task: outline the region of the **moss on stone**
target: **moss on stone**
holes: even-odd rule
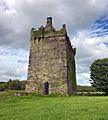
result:
[[[41,31],[43,30],[38,30],[36,31],[31,31],[31,37],[41,37],[43,32]]]
[[[74,57],[68,55],[67,61],[68,63],[68,80],[72,80],[73,84],[76,80],[75,75],[75,67],[74,69],[75,62]]]
[[[63,35],[67,32],[63,29],[62,29],[58,31],[52,29],[47,31],[45,31],[41,29],[35,31],[31,31],[30,36],[30,38],[34,37],[38,38],[39,37],[45,36],[43,37],[52,36]]]

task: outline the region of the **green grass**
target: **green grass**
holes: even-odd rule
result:
[[[0,93],[1,100],[0,98],[0,120],[108,120],[108,97],[92,97],[82,96],[64,97],[54,97],[42,96],[44,97],[38,96],[27,96],[15,97],[13,96],[3,97],[3,100]]]
[[[12,91],[7,91],[9,92],[5,91],[4,92],[0,92],[0,102],[2,100],[7,99],[12,96],[13,96],[14,92]]]

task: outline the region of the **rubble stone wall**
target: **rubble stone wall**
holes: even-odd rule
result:
[[[71,45],[69,38],[67,34],[66,27],[67,26],[63,25],[61,30],[57,31],[56,30],[52,25],[52,18],[51,17],[47,18],[46,26],[45,27],[41,26],[37,31],[35,28],[32,28],[30,35],[30,53],[29,58],[28,75],[26,87],[25,91],[28,92],[33,92],[33,91],[40,94],[45,93],[45,86],[44,86],[46,82],[49,84],[49,94],[54,93],[52,94],[57,93],[61,94],[68,95],[76,94],[76,79],[75,62],[74,55],[75,57],[76,50]]]
[[[44,82],[49,82],[49,92],[52,93],[61,93],[68,94],[67,81],[67,60],[66,49],[66,45],[65,36],[60,36],[58,37],[50,37],[42,39],[42,38],[40,39],[32,40],[30,50],[29,64],[28,75],[28,87],[26,87],[26,90],[29,91],[37,91],[38,93],[42,93],[43,88],[42,87]]]

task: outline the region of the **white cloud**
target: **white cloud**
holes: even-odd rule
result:
[[[94,61],[95,60],[100,58],[104,58],[108,57],[108,46],[104,44],[104,42],[108,42],[108,36],[101,37],[97,37],[91,38],[90,33],[89,35],[89,31],[81,31],[76,34],[78,35],[73,38],[71,38],[72,43],[77,49],[76,59],[77,69],[77,76],[78,84],[86,85],[86,84],[90,85],[89,82],[90,77],[89,72],[90,72],[89,69],[91,65]]]
[[[68,32],[73,42],[74,46],[76,46],[77,50],[77,54],[76,58],[77,64],[77,75],[78,83],[81,84],[89,84],[88,80],[89,78],[89,67],[92,62],[96,59],[103,57],[107,57],[108,55],[107,50],[108,52],[108,47],[102,43],[108,41],[108,37],[91,38],[89,34],[88,30],[92,22],[94,21],[102,15],[108,12],[108,0],[1,0],[0,3],[0,41],[1,53],[4,55],[0,55],[0,59],[2,64],[0,64],[0,69],[3,69],[0,73],[0,80],[6,80],[11,77],[16,78],[14,77],[21,79],[26,78],[27,70],[27,63],[29,43],[29,36],[30,30],[33,26],[37,28],[44,24],[47,16],[52,16],[54,20],[53,21],[56,28],[59,29],[61,25],[62,24],[66,23]],[[4,48],[8,47],[11,49],[3,49],[4,46]],[[77,35],[71,33],[75,33],[76,31]]]
[[[4,48],[0,47],[0,64],[1,62],[0,67],[1,71],[0,72],[0,81],[6,81],[10,79],[24,79],[22,80],[26,79],[27,74],[28,58],[28,52],[23,50],[17,49],[17,50],[10,48]]]
[[[0,29],[1,27],[0,34],[1,38],[0,39],[0,44],[3,45],[9,45],[16,48],[16,47],[25,49],[26,48],[27,49],[29,45],[29,34],[31,27],[40,27],[46,21],[44,21],[47,16],[52,16],[54,19],[54,23],[57,28],[61,27],[61,23],[65,23],[67,24],[69,33],[71,34],[72,32],[73,31],[86,28],[95,20],[107,11],[108,7],[105,7],[108,5],[108,1],[106,0],[65,0],[39,0],[20,0],[22,1],[16,0],[8,0],[10,1],[5,0],[1,0],[0,5]]]

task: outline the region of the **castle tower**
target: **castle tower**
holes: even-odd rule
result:
[[[33,91],[40,94],[53,94],[58,93],[66,95],[69,95],[76,94],[76,88],[77,90],[76,84],[76,80],[75,63],[75,59],[76,49],[72,47],[68,36],[67,34],[66,27],[67,26],[63,25],[61,30],[58,31],[53,27],[52,22],[52,18],[50,17],[48,17],[46,22],[46,26],[44,27],[42,26],[37,30],[34,28],[31,29],[30,38],[30,51],[29,60],[28,73],[28,77],[25,91],[27,92],[31,92]]]

